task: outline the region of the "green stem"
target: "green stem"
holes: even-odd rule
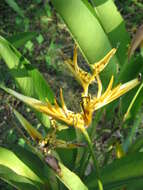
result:
[[[104,109],[99,109],[101,110],[98,110],[92,122],[92,124],[90,128],[88,128],[88,133],[90,136],[91,141],[93,142],[94,138],[95,138],[96,128],[97,124],[101,117],[103,110]],[[82,160],[81,161],[81,165],[79,169],[81,178],[83,178],[84,172],[87,166],[88,162],[90,158],[90,157],[89,153],[87,149],[85,149]]]
[[[101,180],[100,179],[100,175],[98,163],[94,153],[92,142],[89,136],[87,131],[84,129],[83,131],[82,129],[82,134],[83,134],[88,144],[89,149],[93,160],[94,166],[96,170],[97,175],[97,179],[99,190],[103,190],[103,186]]]

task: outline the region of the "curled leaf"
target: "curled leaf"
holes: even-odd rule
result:
[[[130,47],[128,51],[128,59],[132,58],[131,57],[134,53],[134,52],[137,48],[139,46],[143,43],[143,25],[141,25],[138,29],[132,40]]]
[[[13,111],[15,115],[21,124],[24,128],[29,134],[32,138],[34,140],[38,142],[42,139],[42,135],[27,121],[19,112],[14,109],[13,110]]]

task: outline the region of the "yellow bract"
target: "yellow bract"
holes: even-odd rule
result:
[[[112,88],[114,79],[114,77],[112,76],[108,85],[107,89],[102,93],[102,83],[99,75],[102,70],[106,67],[109,62],[109,61],[116,51],[115,47],[100,61],[91,66],[92,68],[92,74],[85,71],[78,66],[77,61],[77,48],[75,45],[74,52],[73,61],[68,59],[68,61],[66,58],[65,62],[68,67],[73,74],[75,78],[79,81],[83,89],[83,91],[81,94],[81,112],[77,113],[75,113],[67,109],[63,96],[62,89],[60,89],[60,92],[61,106],[59,106],[55,98],[54,105],[53,105],[47,100],[46,102],[42,102],[33,98],[27,97],[16,92],[10,89],[5,90],[7,91],[13,95],[37,110],[50,116],[54,119],[62,121],[68,125],[69,126],[73,126],[80,129],[81,130],[83,130],[91,124],[93,112],[98,109],[113,101],[133,88],[140,83],[139,79],[137,78],[126,83],[122,85],[122,84],[117,85],[116,87]],[[88,93],[88,89],[90,84],[94,82],[95,81],[97,81],[98,89],[97,94],[92,96]]]

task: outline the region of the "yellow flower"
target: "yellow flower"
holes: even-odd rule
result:
[[[89,85],[95,81],[95,77],[98,81],[98,75],[106,66],[110,60],[113,55],[115,54],[116,50],[114,47],[103,59],[96,63],[92,65],[89,66],[92,68],[93,72],[93,74],[91,74],[85,71],[78,66],[77,61],[77,47],[75,44],[73,59],[73,61],[69,59],[65,59],[65,62],[68,67],[78,82],[82,85],[84,91],[83,94],[85,96],[89,95],[88,94],[88,89]]]
[[[113,101],[127,92],[139,84],[141,82],[137,79],[131,80],[131,81],[126,83],[122,85],[120,84],[115,87],[112,89],[113,80],[113,76],[112,76],[108,86],[105,92],[99,96],[99,92],[97,93],[98,95],[93,97],[94,98],[90,98],[90,102],[89,100],[88,103],[85,103],[84,110],[85,126],[89,126],[92,120],[92,115],[94,111],[99,109],[104,106]],[[100,93],[101,93],[100,89],[99,88]]]
[[[66,58],[65,62],[77,80],[79,81],[83,88],[83,91],[81,95],[82,100],[81,103],[82,110],[78,113],[72,112],[73,111],[67,109],[66,105],[63,98],[62,89],[60,89],[60,92],[61,106],[59,106],[55,98],[53,106],[48,100],[46,102],[42,102],[33,98],[25,96],[7,88],[4,88],[7,92],[13,95],[30,106],[41,112],[46,114],[50,116],[54,119],[61,121],[65,123],[69,126],[73,126],[82,130],[85,130],[85,127],[87,127],[91,124],[93,112],[102,107],[113,101],[127,92],[136,86],[140,83],[139,79],[137,78],[128,82],[124,84],[120,84],[113,88],[112,89],[114,78],[113,76],[112,76],[108,86],[104,93],[102,93],[102,83],[100,79],[99,74],[107,65],[112,56],[116,53],[116,49],[114,48],[100,61],[91,66],[93,71],[92,70],[92,74],[85,71],[78,66],[77,61],[77,48],[75,45],[74,52],[73,61],[68,59],[68,61]],[[98,89],[97,95],[91,96],[88,92],[89,85],[95,81],[96,80],[97,81]]]

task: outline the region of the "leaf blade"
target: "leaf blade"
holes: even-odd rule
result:
[[[8,168],[2,165],[0,165],[0,178],[8,183],[17,189],[26,190],[34,190],[35,188],[38,189],[34,184],[33,182],[22,176],[17,174]]]
[[[94,7],[96,14],[101,24],[111,43],[113,47],[118,47],[117,56],[119,60],[119,62],[121,66],[126,63],[127,59],[127,47],[130,41],[129,35],[126,30],[125,25],[125,23],[113,0],[104,0],[100,1],[96,0],[92,0],[92,3]]]
[[[13,47],[14,45],[17,49],[18,48],[22,46],[29,40],[34,39],[32,38],[36,37],[37,33],[35,32],[22,32],[24,33],[19,33],[14,35],[7,38],[6,38],[9,42],[13,44]]]
[[[79,46],[80,49],[88,63],[92,64],[98,61],[104,57],[109,51],[112,48],[110,43],[98,20],[95,15],[95,13],[93,9],[88,2],[89,1],[83,0],[78,1],[74,0],[69,1],[63,0],[60,1],[56,0],[52,0],[52,2],[55,7],[60,15],[63,19],[67,26],[70,32],[70,33],[76,42]],[[118,64],[118,61],[115,55],[106,69],[105,68],[104,75],[105,81],[110,78],[111,74],[116,73],[116,64]],[[79,15],[79,11],[80,9],[80,13]]]
[[[10,71],[10,73],[15,80],[16,83],[22,92],[23,93],[29,96],[35,97],[39,99],[45,100],[45,98],[47,98],[52,102],[54,98],[54,97],[53,93],[51,89],[48,85],[46,81],[43,77],[38,70],[31,66],[27,59],[26,59],[7,41],[2,37],[0,35],[0,54],[2,58],[5,62]],[[47,116],[43,114],[37,113],[37,116],[42,123],[47,127],[49,127],[49,120]]]
[[[31,180],[35,183],[33,184],[38,184],[35,186],[41,186],[42,189],[43,183],[43,182],[41,178],[39,178],[39,176],[34,173],[31,169],[18,158],[16,154],[5,148],[0,147],[0,165],[4,166],[8,168],[18,175],[21,176],[22,176],[29,179],[30,180]]]
[[[113,162],[105,167],[101,172],[101,179],[103,183],[104,188],[107,190],[114,189],[126,186],[130,184],[130,185],[135,183],[142,178],[143,178],[143,171],[141,165],[142,167],[143,161],[143,153],[135,153],[127,156],[118,160],[113,161]],[[86,182],[86,183],[91,190],[96,188],[97,187],[97,183],[95,180],[95,174],[93,173],[87,177]]]

